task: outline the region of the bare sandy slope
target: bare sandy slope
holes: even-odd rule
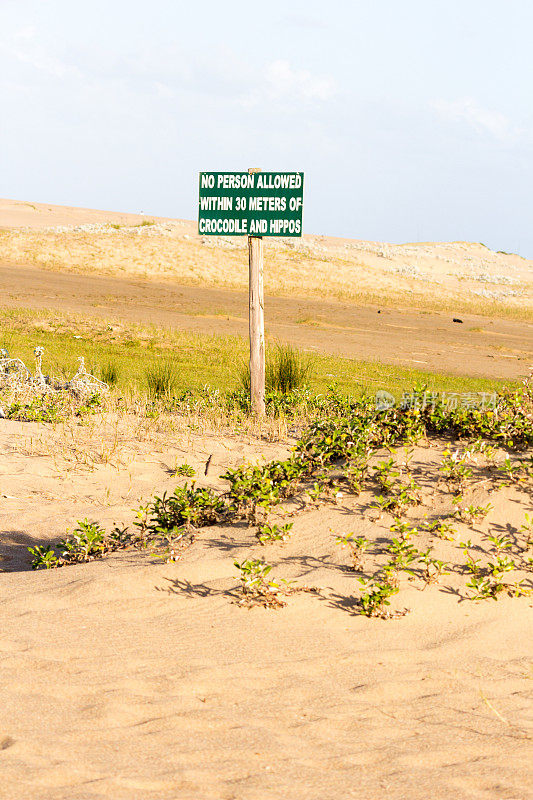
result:
[[[134,214],[49,204],[43,203],[38,203],[0,198],[0,211],[1,227],[16,228],[23,227],[38,229],[54,226],[97,224],[102,223],[112,223],[124,225],[136,225],[147,219],[167,222],[167,218],[154,217],[143,214]]]
[[[148,552],[129,551],[97,562],[45,572],[29,572],[24,546],[64,535],[65,527],[85,516],[105,523],[130,522],[138,500],[177,484],[168,471],[185,460],[202,472],[207,457],[213,453],[212,467],[204,483],[220,487],[223,468],[249,458],[284,456],[288,447],[251,439],[195,434],[154,421],[95,421],[88,426],[51,429],[40,425],[3,422],[0,431],[1,470],[2,634],[0,641],[0,795],[7,800],[134,800],[253,800],[349,798],[527,800],[533,787],[531,698],[533,621],[531,597],[479,603],[463,600],[465,576],[456,572],[422,592],[419,581],[405,582],[394,607],[412,609],[405,617],[387,621],[367,619],[352,612],[357,580],[332,533],[362,532],[380,547],[391,519],[373,520],[364,496],[297,514],[290,542],[261,547],[246,526],[205,528],[178,563],[163,563]],[[284,610],[244,609],[234,603],[237,580],[233,560],[262,556],[275,565],[274,574],[322,589],[320,594],[293,594]],[[477,488],[474,501],[494,503],[489,517],[471,530],[459,524],[457,538],[483,543],[486,531],[508,532],[515,540],[531,502],[530,489],[511,488],[489,494],[485,483]],[[443,513],[451,501],[432,482],[441,448],[417,448],[413,462],[425,485],[425,511]],[[437,542],[443,558],[461,560],[455,543]]]

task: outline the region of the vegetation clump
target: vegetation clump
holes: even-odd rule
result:
[[[237,603],[242,606],[251,607],[259,605],[268,608],[280,608],[286,606],[285,597],[298,592],[317,591],[306,586],[294,586],[293,582],[282,579],[274,580],[268,577],[273,566],[259,559],[248,559],[242,562],[235,561],[234,565],[239,572],[239,589]]]
[[[91,561],[111,552],[121,549],[133,543],[133,539],[128,533],[127,529],[122,529],[117,526],[108,534],[97,522],[91,522],[86,519],[78,522],[76,527],[55,545],[37,546],[28,548],[29,552],[33,557],[32,569],[44,569],[57,568],[65,565]]]
[[[287,344],[279,344],[272,348],[268,349],[265,361],[265,387],[267,392],[286,396],[304,390],[311,371],[311,361],[302,355],[300,351]],[[249,365],[245,365],[241,373],[241,385],[247,396],[250,391],[250,376]]]
[[[102,397],[97,393],[87,397],[79,399],[63,394],[47,394],[30,398],[12,399],[3,406],[4,415],[8,419],[30,422],[61,423],[71,416],[83,418],[102,409],[103,405]]]
[[[145,377],[149,398],[154,399],[170,399],[176,392],[179,381],[179,375],[176,361],[170,358],[167,358],[156,361],[145,369]]]
[[[193,539],[198,529],[222,522],[232,524],[246,520],[262,546],[286,540],[294,525],[273,520],[270,516],[289,500],[303,508],[332,501],[340,502],[345,494],[359,495],[363,488],[374,490],[374,509],[393,515],[387,544],[374,551],[365,537],[351,534],[337,537],[336,543],[350,550],[352,570],[360,574],[361,591],[354,598],[354,609],[368,617],[390,618],[407,612],[392,612],[389,607],[399,591],[404,576],[420,590],[439,582],[442,577],[454,571],[468,575],[468,597],[473,600],[496,599],[503,595],[518,596],[531,592],[515,572],[533,570],[533,522],[528,516],[522,530],[526,543],[489,531],[483,547],[474,548],[469,541],[458,544],[464,555],[464,564],[445,562],[434,550],[435,538],[454,543],[457,526],[471,525],[487,518],[493,504],[481,505],[468,495],[475,476],[476,457],[482,453],[488,462],[487,474],[519,488],[533,475],[533,462],[516,456],[533,443],[533,394],[528,381],[520,389],[503,395],[494,410],[427,408],[389,408],[379,411],[371,397],[352,400],[340,396],[333,386],[325,395],[312,399],[313,416],[287,459],[229,469],[222,477],[229,485],[224,493],[186,483],[169,495],[156,496],[139,509],[133,532],[115,530],[108,535],[95,523],[81,522],[72,535],[54,547],[31,549],[35,568],[49,568],[100,557],[105,553],[125,546],[147,547],[148,543],[167,544],[168,560],[177,560],[181,545]],[[410,465],[411,445],[434,436],[469,439],[467,449],[448,447],[439,466],[440,488],[450,493],[455,512],[413,524],[412,517],[423,496]],[[279,607],[285,604],[284,596],[300,590],[269,578],[271,566],[252,558],[234,564],[239,570],[241,604]],[[373,574],[365,569],[369,551],[383,556]],[[175,476],[192,477],[194,470],[187,463],[175,468]],[[494,446],[508,449],[504,462],[496,465]],[[405,457],[401,460],[393,449],[405,444]],[[421,535],[427,540],[422,547],[416,543]],[[387,457],[377,457],[380,450],[388,451]]]
[[[428,406],[419,412],[428,433],[445,434],[460,438],[476,439],[480,437],[517,450],[533,445],[533,383],[526,379],[521,387],[515,390],[503,389],[493,409],[481,409],[466,407],[461,407],[451,410],[446,410],[442,402],[437,402],[434,408]]]
[[[335,541],[338,544],[349,549],[352,560],[351,568],[356,572],[361,572],[363,555],[368,548],[370,544],[365,537],[355,537],[352,533],[345,536],[337,536]]]
[[[101,367],[100,372],[101,380],[106,383],[110,387],[114,387],[118,384],[120,375],[120,369],[115,361],[108,361]]]
[[[286,523],[282,525],[276,524],[267,525],[269,524],[259,525],[257,533],[257,537],[260,543],[263,544],[271,543],[277,541],[285,541],[290,535],[291,530],[293,526],[293,523]]]
[[[147,507],[148,522],[146,527],[154,534],[180,533],[183,527],[189,528],[198,528],[218,523],[228,508],[225,501],[211,489],[198,487],[193,483],[189,486],[186,482],[183,487],[176,487],[173,494],[169,495],[164,494],[160,497],[156,496]]]

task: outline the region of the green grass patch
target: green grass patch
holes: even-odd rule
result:
[[[75,318],[46,311],[34,312],[16,309],[0,311],[0,347],[7,348],[11,356],[21,358],[30,370],[34,370],[34,346],[44,346],[43,373],[60,377],[72,377],[76,370],[78,357],[83,355],[88,370],[98,377],[108,376],[119,391],[147,393],[147,374],[157,374],[171,362],[173,366],[173,391],[202,389],[206,385],[222,391],[230,391],[240,386],[243,362],[247,359],[248,345],[244,338],[232,336],[226,337],[175,331],[170,329],[121,323],[108,324],[99,319]],[[519,382],[451,375],[322,354],[313,354],[308,356],[312,366],[307,381],[312,392],[324,392],[329,384],[336,383],[343,394],[354,396],[383,389],[397,396],[419,383],[427,384],[430,390],[462,392],[502,390],[503,386],[518,386]]]

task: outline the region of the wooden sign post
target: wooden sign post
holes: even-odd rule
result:
[[[265,415],[265,352],[264,329],[264,300],[263,277],[264,257],[263,238],[259,236],[248,236],[249,264],[249,304],[250,380],[250,396],[252,413],[259,418]],[[257,174],[261,169],[251,168],[248,174]]]
[[[253,168],[245,172],[201,172],[199,178],[199,214],[198,231],[200,235],[247,236],[249,256],[249,326],[250,348],[250,394],[252,413],[258,417],[265,416],[265,358],[263,272],[263,236],[286,237],[302,237],[303,197],[303,173],[266,172]]]

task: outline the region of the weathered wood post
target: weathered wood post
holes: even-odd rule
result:
[[[265,413],[265,354],[263,273],[264,259],[263,238],[259,236],[248,236],[249,262],[249,327],[250,349],[250,393],[252,413],[258,417],[263,417]],[[248,173],[260,173],[261,169],[251,168]]]

